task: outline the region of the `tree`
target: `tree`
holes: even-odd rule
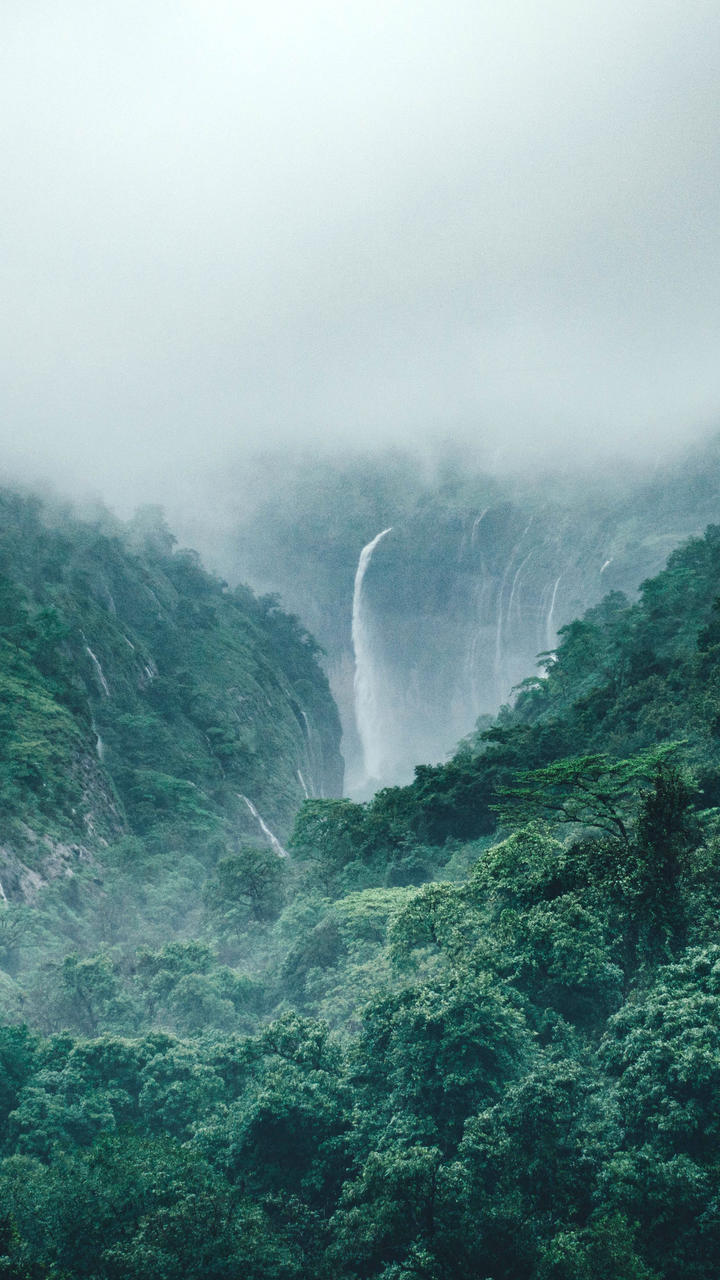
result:
[[[76,954],[65,957],[60,970],[60,1003],[71,1026],[78,1027],[84,1034],[95,1035],[102,1030],[132,1023],[134,1012],[128,1000],[122,995],[118,977],[108,956],[102,954],[82,959]]]
[[[692,811],[693,791],[680,771],[662,759],[656,763],[651,786],[642,799],[637,827],[637,864],[636,887],[637,913],[640,917],[645,955],[658,953],[668,960],[685,941],[686,927],[683,898],[679,890],[685,855],[698,837]]]
[[[449,1151],[456,1145],[467,1117],[480,1106],[495,1100],[505,1083],[518,1071],[529,1043],[525,1020],[511,997],[500,990],[495,974],[453,973],[376,998],[365,1010],[363,1033],[358,1046],[359,1078],[372,1093],[378,1116],[405,1113],[418,1121],[418,1137]]]
[[[679,744],[670,743],[622,760],[613,760],[605,753],[565,758],[544,767],[518,772],[513,785],[498,787],[499,804],[491,806],[498,814],[502,823],[509,826],[523,825],[539,818],[556,822],[595,828],[628,846],[631,839],[630,827],[639,786],[653,777],[658,767]]]
[[[235,932],[240,935],[245,931],[249,920],[267,923],[277,918],[283,906],[286,869],[284,863],[272,850],[255,846],[245,846],[236,854],[220,860],[204,891],[205,902],[211,918],[223,932]]]
[[[314,865],[318,876],[328,893],[332,891],[343,868],[366,855],[368,843],[366,825],[367,807],[346,799],[305,801],[298,814],[291,838],[291,848],[303,859]]]
[[[388,1273],[399,1276],[433,1275],[424,1265],[419,1272],[413,1268],[401,1269],[403,1264],[425,1252],[425,1246],[434,1234],[439,1174],[442,1158],[439,1148],[421,1142],[403,1116],[389,1128],[378,1148],[369,1154],[358,1176],[345,1184],[338,1210],[333,1220],[333,1237],[329,1256],[341,1273],[347,1270],[354,1276],[373,1277],[386,1274],[382,1266],[388,1266]]]
[[[31,1075],[36,1051],[36,1039],[25,1026],[15,1027],[0,1027],[0,1137],[4,1136],[7,1119],[10,1112],[16,1107],[21,1089]]]

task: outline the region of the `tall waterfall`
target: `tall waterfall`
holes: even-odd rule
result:
[[[387,527],[362,549],[355,576],[352,613],[352,641],[355,661],[354,692],[356,723],[362,747],[366,779],[380,777],[383,758],[383,744],[379,719],[377,677],[373,662],[372,639],[363,598],[363,582],[373,554],[378,544],[392,529]]]

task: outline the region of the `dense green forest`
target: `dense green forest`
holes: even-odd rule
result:
[[[720,936],[720,527],[681,546],[633,604],[616,592],[562,631],[559,646],[494,722],[481,725],[446,764],[419,766],[411,785],[384,789],[366,804],[302,793],[296,775],[324,759],[326,792],[337,788],[337,724],[311,639],[273,603],[227,589],[171,544],[155,513],[122,530],[59,518],[52,527],[36,503],[6,495],[2,549],[0,769],[5,822],[0,913],[0,1143],[0,1276],[3,1280],[244,1278],[268,1280],[715,1280],[720,1266]],[[291,856],[282,859],[241,810],[250,797],[286,839]],[[231,712],[230,685],[265,709],[254,733]],[[307,742],[294,706],[306,712],[318,740]]]

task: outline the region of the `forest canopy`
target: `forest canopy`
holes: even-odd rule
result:
[[[18,821],[60,820],[74,804],[60,756],[51,789],[38,788],[21,747],[52,699],[56,750],[72,752],[105,710],[110,782],[88,782],[106,797],[107,823],[65,873],[48,877],[31,902],[13,891],[0,909],[0,1275],[10,1280],[223,1277],[365,1280],[715,1280],[720,1264],[718,1117],[720,1113],[720,749],[720,529],[677,550],[634,605],[611,597],[563,630],[557,652],[494,723],[469,738],[447,764],[419,766],[410,786],[385,788],[367,803],[314,796],[299,804],[286,860],[232,822],[237,800],[222,783],[248,756],[181,653],[157,673],[158,701],[112,712],[91,661],[77,680],[71,613],[63,596],[41,603],[7,556],[0,603],[5,676],[21,714],[0,721],[3,787]],[[151,535],[150,547],[177,593],[178,627],[213,628],[226,606],[193,561]],[[211,743],[219,783],[172,772],[173,726],[184,725],[188,707]],[[310,669],[311,646],[281,617],[273,640],[299,690]],[[103,542],[92,550],[103,576],[118,544]],[[99,656],[110,688],[120,679],[107,646]],[[275,626],[275,603],[255,611],[253,627]]]

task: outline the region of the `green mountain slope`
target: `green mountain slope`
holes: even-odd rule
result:
[[[693,538],[671,554],[665,570],[642,585],[638,602],[631,605],[621,593],[611,593],[597,606],[561,630],[557,651],[543,665],[541,676],[528,678],[520,687],[514,707],[504,709],[495,722],[466,741],[449,763],[418,766],[413,784],[380,792],[368,808],[368,820],[378,829],[384,825],[390,839],[412,838],[439,845],[446,839],[468,839],[489,834],[497,825],[498,788],[507,784],[517,769],[535,769],[565,757],[598,752],[620,757],[672,740],[682,740],[681,757],[692,769],[701,794],[698,803],[708,808],[720,802],[720,527],[711,525],[703,538]]]
[[[235,816],[226,778],[206,741],[192,778],[170,769],[178,742],[192,744],[197,725],[182,700],[195,630],[171,629],[167,653],[121,610],[123,574],[101,576],[114,604],[72,588],[40,679],[40,607],[9,584],[2,603],[11,684],[23,713],[2,723],[26,749],[5,748],[8,802],[41,830],[97,825],[90,862],[41,889],[32,908],[15,900],[0,910],[0,996],[8,1025],[0,1028],[0,1274],[10,1280],[251,1277],[263,1280],[714,1280],[720,1268],[720,947],[720,823],[717,809],[720,529],[676,551],[634,606],[615,594],[564,631],[556,658],[503,715],[443,766],[421,766],[411,787],[385,789],[368,804],[315,797],[300,806],[286,858],[227,836]],[[188,561],[155,548],[137,558],[166,619]],[[51,716],[58,752],[52,794],[45,794],[33,766],[43,715]],[[221,586],[192,601],[193,629],[225,615]],[[216,690],[214,663],[231,662],[218,636],[189,675]],[[74,599],[97,621],[96,630],[73,631]],[[151,700],[166,677],[179,706]],[[135,723],[141,705],[152,726],[145,737]],[[106,739],[105,760],[93,753],[97,730]]]
[[[106,516],[86,523],[31,498],[4,491],[0,496],[0,799],[4,814],[0,876],[7,897],[26,897],[41,880],[73,870],[73,862],[100,858],[103,847],[129,834],[197,848],[246,836],[263,838],[244,796],[283,839],[307,787],[317,795],[339,793],[343,784],[338,720],[312,638],[270,598],[258,600],[245,587],[232,591],[205,571],[192,551],[174,551],[172,538],[156,512],[146,510],[126,529]]]

